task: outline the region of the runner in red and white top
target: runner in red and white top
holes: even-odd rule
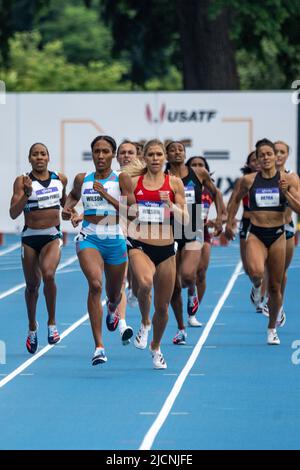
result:
[[[153,327],[153,339],[150,345],[150,350],[153,360],[154,369],[165,369],[167,365],[159,347],[168,319],[168,309],[174,288],[176,272],[174,238],[171,224],[172,216],[184,224],[188,222],[188,214],[185,208],[185,199],[184,188],[180,178],[163,174],[166,160],[166,152],[163,144],[158,140],[150,140],[144,147],[144,157],[145,165],[136,162],[123,169],[131,175],[137,206],[137,217],[133,222],[129,223],[127,236],[130,265],[138,286],[137,296],[142,317],[142,323],[134,342],[135,346],[141,350],[147,347],[148,334],[151,328],[150,310],[152,288],[154,288],[154,304],[155,310],[152,321]]]

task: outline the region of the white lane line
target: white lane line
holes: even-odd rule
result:
[[[203,373],[192,373],[188,375],[192,376],[191,377],[195,376],[196,377],[201,376],[201,377],[206,375]]]
[[[80,268],[73,268],[71,269],[65,269],[59,273],[60,275],[73,272],[82,272]]]
[[[242,267],[241,261],[239,261],[227,285],[214,310],[206,326],[193,351],[188,361],[182,370],[165,402],[156,419],[144,437],[139,449],[140,450],[150,450],[156,437],[168,416],[177,397],[189,373],[196,361],[207,338],[221,310],[233,287],[238,277],[238,275]]]
[[[5,377],[6,378],[0,381],[0,389],[20,374],[41,357],[53,348],[58,346],[56,345],[48,345],[42,349],[35,355],[33,357],[22,364],[16,369]],[[61,341],[70,334],[82,324],[86,322],[89,317],[88,313],[84,314],[79,320],[74,323],[68,328],[60,335]],[[102,306],[105,306],[106,300],[102,300]]]
[[[21,283],[8,290],[1,293],[0,294],[0,300],[9,296],[21,289],[25,287],[26,284],[25,283]],[[64,262],[59,265],[57,269],[57,271],[59,271],[73,263],[78,259],[76,255],[71,257]]]
[[[206,349],[215,349],[218,347],[214,345],[207,345],[203,347]]]
[[[138,414],[143,415],[157,415],[157,412],[141,412]]]
[[[0,257],[5,255],[11,252],[16,250],[21,247],[21,243],[17,243],[15,244],[14,244],[8,248],[5,249],[0,251]]]
[[[54,345],[48,345],[42,349],[35,355],[22,364],[16,369],[5,377],[5,378],[0,381],[0,389],[10,382],[24,371],[40,358],[53,348],[56,346]],[[71,326],[67,329],[61,334],[61,340],[62,340],[75,330],[79,326],[89,317],[87,313],[83,316]]]
[[[171,415],[176,416],[189,415],[189,412],[171,412]]]
[[[10,267],[0,268],[0,271],[10,271],[15,270],[13,271],[17,270],[19,271],[23,269],[19,266],[14,266],[16,267]]]

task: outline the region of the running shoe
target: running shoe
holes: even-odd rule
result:
[[[133,293],[132,289],[128,289],[127,294],[127,301],[128,305],[132,308],[134,308],[138,306],[138,300]]]
[[[152,356],[153,361],[153,365],[154,369],[166,369],[167,367],[167,365],[163,356],[160,349],[156,350],[152,350],[151,346],[150,345],[149,349]]]
[[[284,310],[282,306],[278,315],[279,319],[277,317],[276,326],[283,327],[285,325],[286,321],[286,315]]]
[[[120,317],[120,313],[119,312],[118,307],[112,312],[109,307],[110,303],[108,301],[107,303],[107,309],[106,324],[109,331],[115,331],[118,325]]]
[[[178,345],[185,345],[186,343],[187,334],[184,329],[182,330],[178,330],[174,338],[173,339],[173,344]]]
[[[146,326],[142,324],[141,324],[140,328],[134,340],[134,344],[136,348],[141,349],[145,349],[147,346],[148,336],[149,332],[151,329],[151,325]]]
[[[280,345],[280,341],[278,336],[277,333],[276,329],[268,329],[267,337],[267,341],[268,345]]]
[[[255,307],[257,307],[261,300],[261,286],[257,288],[256,288],[253,286],[251,290],[250,297],[251,302],[253,303]]]
[[[35,354],[37,350],[38,346],[38,336],[37,338],[38,323],[35,331],[33,331],[29,330],[26,342],[26,346],[27,350],[30,354]]]
[[[60,340],[60,336],[58,331],[56,325],[52,325],[48,326],[48,343],[51,345],[53,345],[59,342]]]
[[[130,344],[130,339],[133,335],[133,329],[125,324],[123,327],[123,325],[119,327],[119,329],[121,337],[122,344],[125,346],[129,344]]]
[[[92,360],[92,366],[95,366],[107,362],[107,359],[104,348],[102,347],[98,347],[97,349],[96,347]]]
[[[202,325],[202,323],[198,321],[195,315],[190,315],[192,316],[188,316],[188,320],[187,321],[189,326],[192,327],[201,327]]]
[[[196,286],[192,295],[188,295],[187,308],[187,312],[189,316],[191,316],[195,315],[199,307],[199,303],[197,293],[197,291]]]
[[[263,312],[264,304],[264,296],[263,298],[262,296],[260,301],[256,307],[256,311],[257,313],[261,313]]]
[[[262,314],[267,317],[269,317],[269,309],[268,304],[265,304],[262,310]]]

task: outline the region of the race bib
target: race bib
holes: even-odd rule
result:
[[[162,202],[147,201],[143,202],[139,202],[138,205],[138,218],[140,222],[153,223],[162,223],[164,220],[164,203]]]
[[[105,212],[115,212],[115,208],[105,199],[96,191],[92,189],[84,189],[82,196],[82,200],[84,207],[85,210],[94,210],[98,212],[96,213]]]
[[[189,204],[194,204],[195,202],[195,191],[193,186],[187,186],[183,189],[185,190],[186,203]]]
[[[92,189],[85,189],[83,193],[82,199],[84,204],[85,209],[90,209],[88,210],[95,209],[93,210],[99,209],[102,205],[104,200],[102,196],[97,192]]]
[[[43,188],[39,190],[36,191],[36,194],[38,203],[38,207],[39,209],[50,208],[57,205],[60,205],[60,196],[59,189],[56,187],[53,187],[49,188]]]
[[[209,203],[202,203],[201,206],[201,216],[202,220],[206,220],[208,217],[208,215],[210,207]]]
[[[257,188],[255,194],[256,203],[258,207],[278,207],[280,204],[280,195],[279,188]]]

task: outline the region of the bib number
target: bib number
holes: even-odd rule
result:
[[[149,223],[162,223],[164,220],[164,207],[163,202],[146,202],[142,203],[138,203],[138,218],[140,222]]]
[[[257,188],[255,194],[256,203],[258,207],[278,207],[280,204],[280,197],[279,188]]]
[[[186,203],[189,204],[195,204],[195,191],[193,187],[188,187],[190,186],[186,187],[185,188],[185,193]]]
[[[52,188],[44,188],[40,190],[36,191],[36,193],[38,204],[38,208],[41,209],[50,208],[57,205],[60,205],[60,196],[58,188],[54,187]]]

